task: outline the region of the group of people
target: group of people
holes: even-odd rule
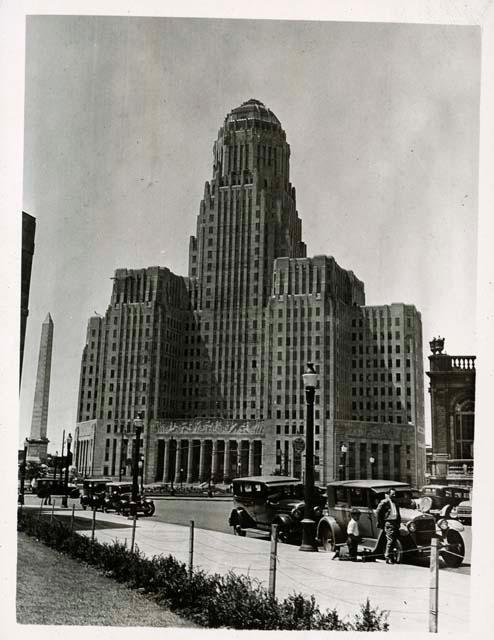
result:
[[[399,533],[401,519],[399,506],[396,501],[396,491],[391,489],[385,495],[385,497],[379,504],[376,511],[378,526],[382,531],[386,539],[384,555],[387,564],[394,564],[394,557],[393,553]],[[358,545],[361,539],[359,528],[359,521],[361,513],[358,508],[352,508],[351,513],[351,518],[347,527],[347,542],[350,560],[357,560]]]

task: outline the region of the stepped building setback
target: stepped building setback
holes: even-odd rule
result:
[[[278,118],[258,100],[249,100],[228,114],[213,147],[213,172],[200,205],[195,236],[190,237],[188,277],[177,276],[164,267],[116,270],[111,301],[104,317],[90,317],[81,367],[78,416],[75,438],[75,462],[83,474],[128,476],[133,444],[133,418],[143,410],[145,421],[142,445],[145,482],[227,481],[235,476],[286,472],[300,477],[304,456],[292,444],[305,433],[305,396],[301,377],[308,361],[314,362],[319,378],[315,408],[315,448],[316,478],[321,484],[336,477],[359,478],[373,475],[422,483],[425,463],[421,318],[415,307],[403,304],[365,307],[364,284],[350,271],[342,269],[331,256],[307,257],[289,169],[290,148]]]

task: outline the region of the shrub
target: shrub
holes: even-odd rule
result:
[[[18,530],[38,538],[48,545],[77,559],[90,563],[118,581],[134,588],[142,589],[154,596],[155,600],[203,626],[212,628],[227,627],[237,629],[287,630],[333,630],[388,631],[387,613],[371,606],[368,599],[355,616],[353,622],[345,622],[340,619],[336,610],[321,612],[313,596],[306,598],[300,594],[292,594],[281,602],[267,591],[257,580],[230,572],[226,575],[210,574],[195,569],[190,576],[185,564],[170,555],[146,558],[137,547],[133,553],[123,543],[115,542],[110,544],[93,541],[87,536],[71,532],[69,526],[47,516],[39,518],[37,513],[20,510],[18,520]]]

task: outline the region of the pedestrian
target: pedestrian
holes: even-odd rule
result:
[[[383,530],[386,538],[386,543],[384,556],[387,564],[395,564],[393,553],[398,539],[401,519],[399,507],[396,501],[396,491],[392,488],[385,494],[385,497],[379,504],[376,511],[378,527]]]
[[[359,521],[361,513],[359,509],[355,508],[352,508],[351,513],[351,518],[348,523],[347,530],[347,542],[349,554],[349,559],[353,561],[357,560],[358,543],[360,542]]]
[[[46,505],[51,505],[51,494],[52,488],[50,482],[45,482],[47,483],[43,483],[38,493],[39,496],[44,500],[43,504]]]

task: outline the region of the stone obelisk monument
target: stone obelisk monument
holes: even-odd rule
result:
[[[47,425],[49,398],[51,364],[53,337],[53,322],[49,312],[42,326],[38,364],[33,409],[30,435],[28,447],[27,460],[35,461],[45,463],[47,456],[47,447],[49,441],[47,437]]]

